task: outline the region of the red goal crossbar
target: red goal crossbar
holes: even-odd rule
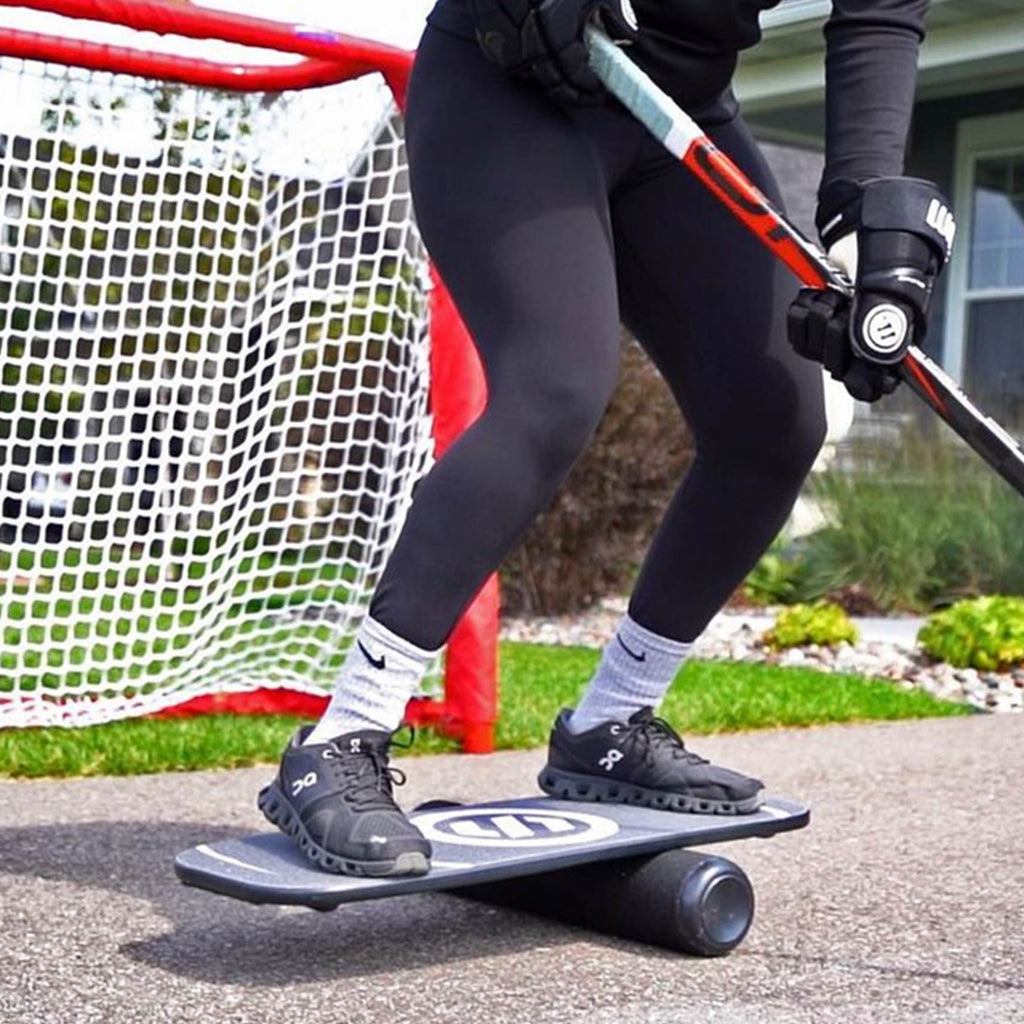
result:
[[[146,31],[278,51],[299,58],[290,64],[274,65],[230,63],[50,35],[0,26],[0,53],[4,55],[193,85],[239,91],[285,90],[334,84],[372,72],[381,72],[401,108],[414,54],[397,48],[323,29],[222,12],[166,0],[0,0],[0,7],[16,7]],[[415,724],[429,724],[460,740],[467,753],[492,751],[497,707],[498,590],[496,576],[488,580],[455,629],[447,648],[443,701],[416,699],[410,703],[407,717]],[[431,297],[431,403],[436,454],[440,454],[479,415],[486,401],[486,383],[475,349],[446,289],[436,277]],[[278,689],[262,689],[251,692],[197,697],[163,713],[190,714],[213,712],[285,712],[316,717],[328,698]]]

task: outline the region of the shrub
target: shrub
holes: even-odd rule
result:
[[[743,598],[755,605],[790,604],[799,598],[805,573],[805,565],[801,555],[786,556],[786,540],[780,534],[747,576],[742,586]]]
[[[559,614],[584,609],[604,596],[627,591],[662,514],[694,456],[689,432],[667,386],[635,341],[623,336],[621,382],[588,448],[573,469],[554,502],[505,561],[501,569],[503,610],[513,613]]]
[[[983,670],[1006,670],[1014,666],[1024,665],[1024,599],[1005,596],[994,596],[961,601],[931,616],[918,635],[918,641],[926,652],[933,657],[958,667],[970,667]]]
[[[832,603],[837,604],[850,616],[878,616],[882,614],[883,610],[866,589],[859,584],[852,584],[831,590],[824,595],[824,599]]]
[[[830,602],[820,601],[813,604],[797,604],[781,610],[772,629],[765,633],[763,639],[768,646],[775,649],[789,648],[809,644],[835,646],[844,641],[854,643],[857,638],[857,629],[841,607]]]
[[[894,446],[884,447],[861,444],[842,453],[845,464],[816,475],[808,486],[825,513],[829,525],[806,539],[804,593],[815,598],[855,584],[884,610],[928,610],[951,600],[988,593],[1024,594],[1024,504],[1017,493],[959,441],[921,428],[905,430]]]

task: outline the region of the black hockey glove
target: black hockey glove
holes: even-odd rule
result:
[[[855,286],[852,301],[832,290],[802,289],[789,312],[789,340],[798,353],[822,363],[835,379],[843,381],[853,398],[870,403],[893,391],[900,381],[896,369],[911,344],[925,337],[928,308],[936,278],[949,257],[956,225],[943,194],[930,182],[909,178],[879,178],[862,182],[836,181],[820,194],[817,222],[821,238],[833,260],[848,271]]]
[[[604,28],[613,39],[628,40],[635,38],[637,26],[630,0],[470,0],[478,42],[485,53],[499,66],[512,73],[536,78],[554,98],[564,101],[582,103],[600,102],[604,96],[603,85],[589,67],[584,35],[585,25],[597,13]]]

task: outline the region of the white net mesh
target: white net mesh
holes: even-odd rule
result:
[[[231,94],[0,59],[0,212],[0,726],[91,723],[161,709],[201,693],[281,686],[316,693],[328,687],[411,499],[413,484],[429,463],[427,264],[412,218],[399,122],[384,82],[375,76],[333,87],[280,94]]]

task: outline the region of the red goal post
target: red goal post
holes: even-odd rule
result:
[[[21,8],[166,35],[234,44],[293,57],[287,63],[251,64],[194,56],[0,26],[0,56],[91,71],[244,94],[328,88],[375,72],[383,77],[401,109],[413,55],[403,50],[321,29],[227,13],[167,0],[0,0],[0,7]],[[311,716],[317,714],[326,700],[324,692],[280,682],[264,687],[238,670],[236,656],[224,687],[207,693],[202,683],[181,683],[181,657],[159,661],[178,672],[165,692],[159,692],[138,663],[143,642],[95,644],[88,623],[43,623],[38,629],[63,650],[43,657],[53,666],[67,665],[64,653],[78,651],[73,683],[61,682],[61,672],[28,671],[38,667],[39,655],[0,666],[0,724],[75,724],[143,713],[194,713],[208,711],[288,711]],[[496,703],[498,593],[496,578],[490,579],[465,614],[447,644],[442,699],[415,698],[407,715],[415,723],[429,723],[458,738],[468,752],[492,750]],[[486,399],[484,377],[471,341],[443,285],[431,271],[434,287],[426,289],[425,305],[429,308],[429,414],[436,456],[478,416]],[[22,561],[16,548],[25,541],[17,523],[14,545],[0,581],[0,624],[26,639],[33,635],[18,622],[3,622],[4,607],[20,609],[14,619],[29,618],[41,606],[43,617],[62,614],[35,597],[54,589],[75,590],[75,575],[51,572],[44,578],[20,571],[20,566],[34,564],[30,552]],[[120,651],[125,656],[116,673],[126,696],[112,697],[110,678],[93,665],[88,672],[82,667],[101,646],[107,663]],[[221,648],[231,651],[267,639],[256,625],[244,636],[234,621]],[[65,537],[54,553],[60,565],[79,564]],[[393,485],[383,505],[407,507],[410,495],[397,492],[402,481]],[[373,379],[388,378],[406,371],[396,365],[373,368]],[[97,608],[94,595],[79,602],[95,616]],[[396,322],[404,323],[411,300],[395,312]],[[124,594],[118,607],[131,609],[133,594]],[[370,299],[393,286],[374,284]],[[364,534],[373,529],[363,527],[359,548],[369,547]],[[130,581],[140,577],[129,573],[111,578]],[[201,638],[181,646],[191,653]],[[350,633],[358,611],[344,623]],[[285,598],[285,604],[294,610],[301,602]],[[118,558],[124,558],[129,545],[121,543]],[[393,351],[387,339],[376,350]],[[277,620],[271,633],[281,635],[282,625]],[[303,536],[304,524],[289,527]],[[21,692],[18,681],[32,679]],[[304,634],[307,658],[311,641]],[[262,586],[262,576],[248,578]],[[78,713],[94,708],[94,716]],[[398,408],[398,399],[384,404]],[[158,604],[165,593],[156,590]],[[358,395],[349,404],[359,406]],[[301,609],[309,618],[310,606]]]

